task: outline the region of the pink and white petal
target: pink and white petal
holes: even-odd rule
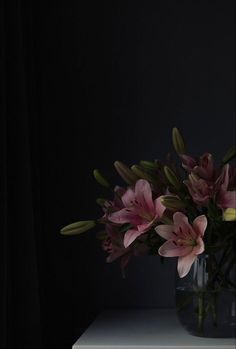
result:
[[[204,252],[205,248],[204,242],[203,241],[201,237],[199,236],[196,241],[197,243],[197,244],[193,249],[193,253],[196,255],[198,255]]]
[[[190,271],[191,267],[194,262],[196,258],[196,255],[193,253],[189,253],[188,255],[182,256],[178,258],[178,263],[177,267],[178,273],[180,277],[181,278],[185,277],[188,273]]]
[[[193,222],[193,227],[195,231],[198,234],[196,235],[204,236],[205,231],[208,223],[207,219],[205,215],[201,215],[201,216],[196,217]]]
[[[136,238],[140,236],[143,232],[138,232],[140,231],[133,229],[131,229],[127,231],[124,236],[124,247],[126,248],[132,244],[132,242],[136,240]]]
[[[125,207],[133,206],[132,205],[132,201],[136,200],[135,199],[135,195],[134,191],[130,188],[128,188],[124,194],[121,199]]]
[[[188,217],[181,212],[176,212],[173,216],[174,225],[174,229],[175,233],[177,233],[180,238],[185,238],[189,236],[189,235],[194,238],[196,237],[196,234],[191,226],[188,221]]]
[[[131,209],[130,209],[125,208],[121,210],[110,214],[108,216],[108,220],[111,222],[119,224],[129,223],[135,225],[142,223],[142,221],[140,217]]]
[[[174,240],[168,240],[159,248],[158,252],[161,256],[168,257],[172,257],[183,256],[188,254],[191,253],[192,249],[192,247],[190,246],[178,246],[175,242]]]
[[[173,225],[157,225],[159,226],[155,227],[155,231],[162,237],[167,240],[173,239],[175,234],[173,234],[174,229]]]
[[[189,225],[188,218],[188,217],[181,212],[177,212],[175,213],[174,213],[173,217],[174,225],[179,227],[180,226],[185,225]]]
[[[161,202],[161,197],[157,197],[159,198],[155,199],[154,204],[155,208],[155,212],[157,216],[157,218],[161,218],[166,208]]]
[[[152,192],[151,187],[148,181],[144,180],[145,179],[141,179],[137,181],[135,187],[135,193],[136,199],[139,203],[140,204],[144,206],[150,213],[154,213],[154,205],[152,196]]]

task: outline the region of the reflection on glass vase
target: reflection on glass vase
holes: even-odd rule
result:
[[[176,305],[178,317],[183,327],[192,335],[203,337],[216,337],[221,338],[236,337],[236,257],[233,249],[225,249],[223,252],[215,254],[201,254],[194,262],[188,275],[181,279],[177,276],[176,281]]]

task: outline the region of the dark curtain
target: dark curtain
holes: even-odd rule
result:
[[[98,218],[101,213],[95,202],[96,197],[105,196],[93,179],[92,170],[97,167],[110,178],[114,184],[123,184],[112,167],[113,160],[121,160],[131,165],[142,159],[164,158],[170,147],[171,128],[176,125],[185,133],[192,155],[210,151],[220,157],[235,140],[235,101],[234,2],[199,3],[168,1],[139,1],[111,2],[67,0],[44,1],[2,0],[0,14],[1,56],[0,179],[0,209],[1,307],[2,333],[0,337],[0,348],[69,349],[98,313],[106,307],[174,307],[173,283],[170,270],[175,271],[175,266],[167,263],[161,267],[155,257],[131,262],[125,280],[121,278],[119,263],[106,264],[105,255],[93,233],[80,237],[64,237],[59,234],[60,227],[80,219]]]
[[[2,308],[1,313],[3,328],[0,341],[0,348],[42,348],[40,303],[39,270],[38,250],[40,245],[39,237],[40,229],[39,165],[38,160],[38,99],[36,67],[37,62],[33,22],[33,10],[30,5],[25,6],[19,1],[2,1],[1,6],[1,124],[0,128],[1,132],[0,140],[1,144],[1,214],[1,288],[3,293],[1,298]]]

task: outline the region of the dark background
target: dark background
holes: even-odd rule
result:
[[[122,279],[118,262],[108,266],[93,230],[83,236],[67,237],[59,235],[59,230],[65,225],[77,220],[100,217],[101,213],[95,202],[96,198],[104,193],[93,180],[92,169],[99,168],[115,183],[122,184],[112,165],[117,158],[131,165],[142,159],[164,158],[171,147],[171,130],[173,126],[179,127],[185,136],[191,154],[199,155],[205,151],[214,152],[218,160],[235,141],[235,71],[234,2],[181,2],[167,1],[112,1],[108,2],[74,1],[41,2],[3,1],[1,11],[1,185],[1,265],[3,334],[1,338],[1,348],[69,348],[99,312],[104,308],[147,307],[174,307],[175,260],[167,260],[162,266],[158,257],[143,257],[133,259],[128,266],[126,279]]]

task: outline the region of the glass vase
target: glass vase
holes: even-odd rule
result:
[[[216,254],[201,254],[194,262],[188,275],[183,278],[176,277],[176,305],[178,317],[183,327],[192,335],[202,337],[227,338],[236,336],[236,260],[235,251],[229,249]]]

